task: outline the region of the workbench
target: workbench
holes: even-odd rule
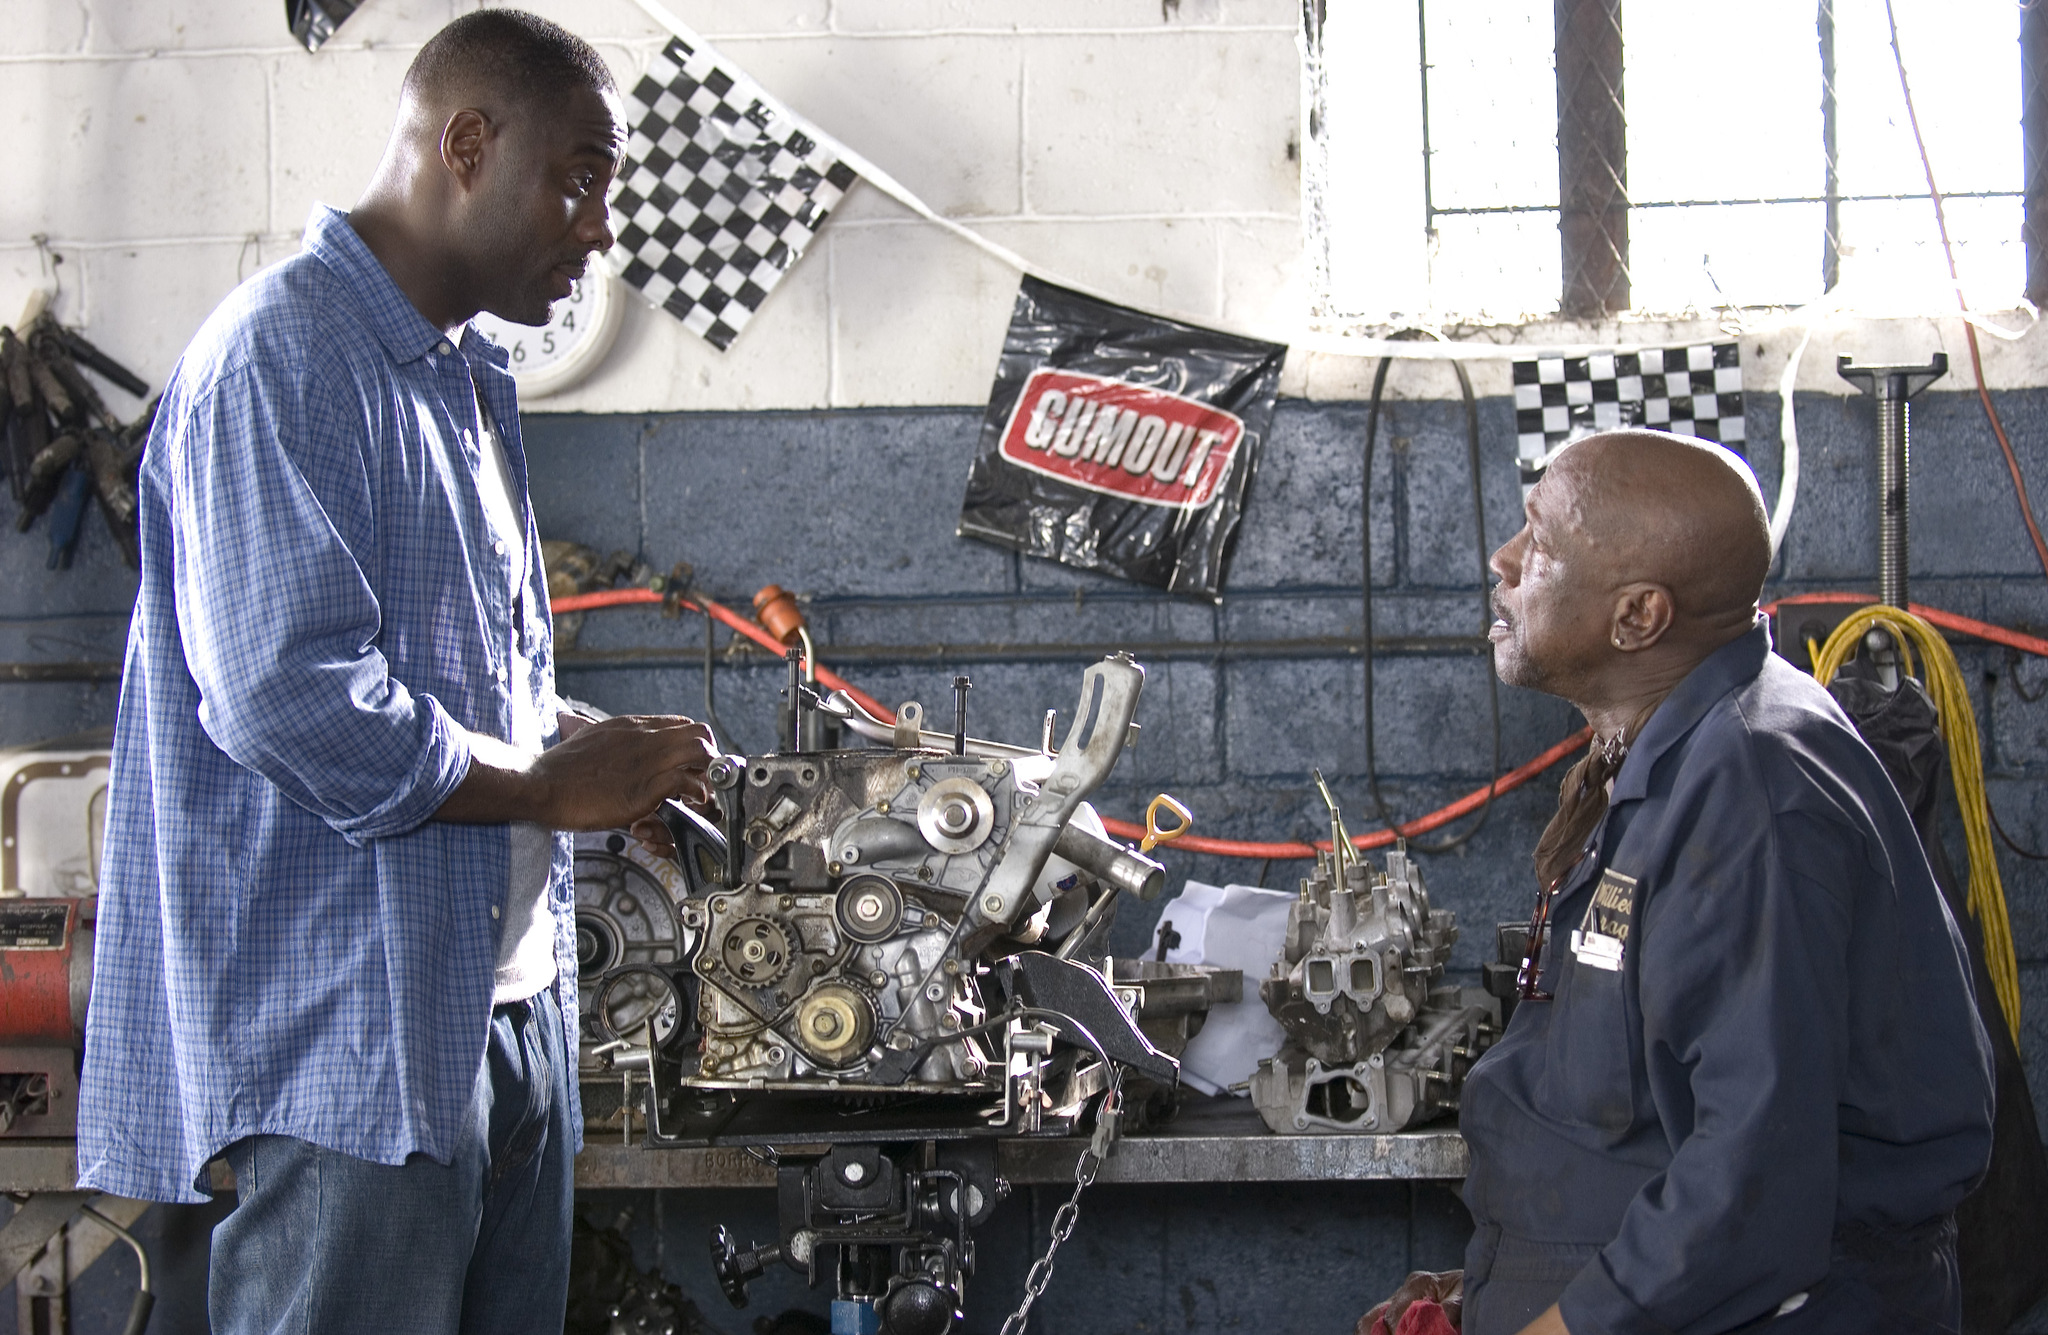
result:
[[[1163,1183],[1404,1180],[1456,1180],[1466,1175],[1468,1150],[1452,1123],[1386,1135],[1276,1135],[1267,1131],[1246,1099],[1194,1099],[1163,1129],[1125,1136],[1097,1180],[1116,1183]],[[605,1189],[773,1187],[776,1173],[770,1157],[740,1148],[655,1148],[606,1140],[592,1127],[575,1168],[578,1188]],[[0,1140],[0,1192],[66,1191],[75,1188],[75,1146],[71,1140]],[[1086,1137],[1003,1140],[999,1146],[999,1172],[1016,1185],[1069,1184]]]

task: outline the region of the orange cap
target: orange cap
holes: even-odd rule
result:
[[[776,638],[786,644],[796,644],[799,630],[805,627],[805,619],[793,595],[777,585],[771,584],[764,587],[754,596],[753,605],[757,620]]]

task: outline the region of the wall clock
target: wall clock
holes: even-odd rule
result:
[[[549,323],[537,327],[512,323],[486,313],[478,313],[471,323],[510,354],[509,371],[514,376],[522,401],[539,398],[564,390],[583,379],[606,355],[615,337],[624,306],[615,279],[593,262],[588,272],[575,283],[569,296],[554,303]]]

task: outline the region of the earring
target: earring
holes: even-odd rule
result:
[[[1613,646],[1619,649],[1624,647],[1622,639],[1618,632],[1613,635]]]

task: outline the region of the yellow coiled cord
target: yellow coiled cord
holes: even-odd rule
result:
[[[1904,653],[1909,675],[1916,646],[1926,667],[1925,684],[1935,706],[1949,758],[1953,784],[1962,816],[1969,859],[1967,909],[1980,926],[1988,969],[1999,1005],[2017,1044],[2020,1032],[2020,1002],[2016,961],[2006,901],[1994,855],[1976,719],[1960,668],[1949,645],[1929,622],[1899,608],[1879,604],[1857,609],[1838,626],[1814,658],[1814,676],[1825,687],[1861,644],[1865,635],[1873,626],[1888,631]]]

